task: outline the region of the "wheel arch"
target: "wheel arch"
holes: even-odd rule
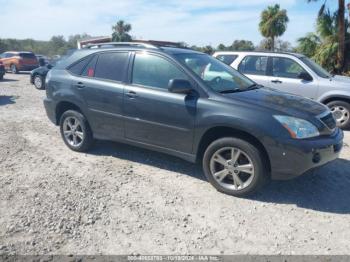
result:
[[[236,128],[224,126],[215,126],[217,127],[212,127],[205,131],[203,135],[201,136],[200,140],[196,149],[196,161],[199,162],[203,157],[205,151],[208,146],[214,141],[221,138],[226,137],[232,137],[239,138],[251,143],[258,148],[258,149],[262,154],[264,159],[267,164],[268,171],[271,171],[271,162],[269,156],[265,147],[256,137],[248,132]]]
[[[69,110],[74,110],[79,112],[83,114],[83,110],[82,112],[80,105],[79,107],[77,104],[70,101],[62,101],[58,103],[55,109],[55,119],[56,123],[54,124],[58,125],[60,121],[61,117],[63,114],[65,112]]]
[[[350,97],[346,96],[343,96],[339,95],[341,96],[333,95],[335,96],[331,96],[326,98],[321,101],[322,103],[326,105],[327,104],[334,101],[342,101],[350,104]]]

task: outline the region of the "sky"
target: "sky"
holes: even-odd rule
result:
[[[314,30],[316,17],[322,2],[308,4],[306,0],[192,0],[65,0],[0,0],[0,38],[14,38],[21,39],[30,38],[38,40],[48,40],[54,35],[62,35],[66,37],[70,35],[85,33],[95,36],[102,36],[111,35],[112,31],[111,27],[117,20],[122,19],[132,24],[131,35],[138,39],[150,40],[179,41],[185,42],[191,45],[211,45],[216,46],[221,43],[228,45],[237,39],[252,40],[256,45],[263,39],[258,28],[261,13],[263,9],[272,4],[280,4],[281,8],[286,9],[290,20],[287,30],[281,39],[295,44],[297,39]],[[337,1],[329,0],[329,6],[334,9]]]

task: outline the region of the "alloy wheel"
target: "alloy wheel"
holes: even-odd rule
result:
[[[34,78],[34,84],[37,89],[41,89],[42,87],[42,81],[41,77],[37,76]]]
[[[65,140],[72,146],[74,147],[78,147],[83,143],[85,135],[80,121],[75,117],[68,117],[64,120],[63,127],[63,132]]]
[[[252,182],[255,176],[254,165],[250,157],[243,150],[233,147],[224,147],[215,152],[212,156],[210,160],[210,170],[215,180],[223,187],[230,190],[241,190],[249,186]]]

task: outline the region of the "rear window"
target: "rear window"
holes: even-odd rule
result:
[[[235,61],[238,56],[236,55],[217,55],[217,57],[216,58],[224,63],[228,65],[230,65]]]
[[[100,54],[98,59],[97,62],[94,74],[94,77],[109,80],[118,81],[122,81],[125,73],[126,66],[128,59],[128,53],[126,52],[112,52],[110,53],[106,53]]]
[[[18,55],[22,58],[32,59],[36,59],[36,56],[32,53],[21,53]]]
[[[90,56],[87,57],[75,63],[68,68],[68,70],[72,73],[76,75],[80,75],[84,69],[87,64],[88,64],[92,57]]]

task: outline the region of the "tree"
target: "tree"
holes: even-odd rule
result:
[[[218,45],[217,50],[222,51],[224,51],[228,48],[223,44],[222,43]]]
[[[313,33],[309,33],[304,37],[302,37],[297,40],[298,44],[298,46],[296,49],[296,51],[301,53],[307,56],[308,57],[314,57],[321,43],[321,39],[320,38],[317,34]]]
[[[338,0],[337,21],[337,32],[338,36],[337,37],[338,46],[337,59],[338,57],[337,66],[338,70],[341,71],[344,69],[345,61],[345,42],[346,32],[345,11],[345,0]],[[325,10],[326,1],[325,0],[319,11],[319,17],[323,15]],[[309,2],[316,2],[319,0],[306,0]]]
[[[123,20],[119,20],[116,24],[117,25],[112,26],[113,33],[112,34],[112,41],[117,42],[129,42],[133,39],[132,38],[128,33],[131,31],[132,27],[131,24],[125,23]]]
[[[243,51],[253,51],[255,48],[253,42],[252,42],[248,40],[235,40],[232,45],[230,49],[232,50]]]
[[[286,30],[289,19],[287,15],[287,11],[285,9],[281,10],[279,5],[277,4],[273,6],[270,6],[261,13],[261,22],[259,23],[259,27],[261,34],[265,37],[270,39],[271,41],[271,50],[275,50],[275,41],[276,37],[283,35]]]

